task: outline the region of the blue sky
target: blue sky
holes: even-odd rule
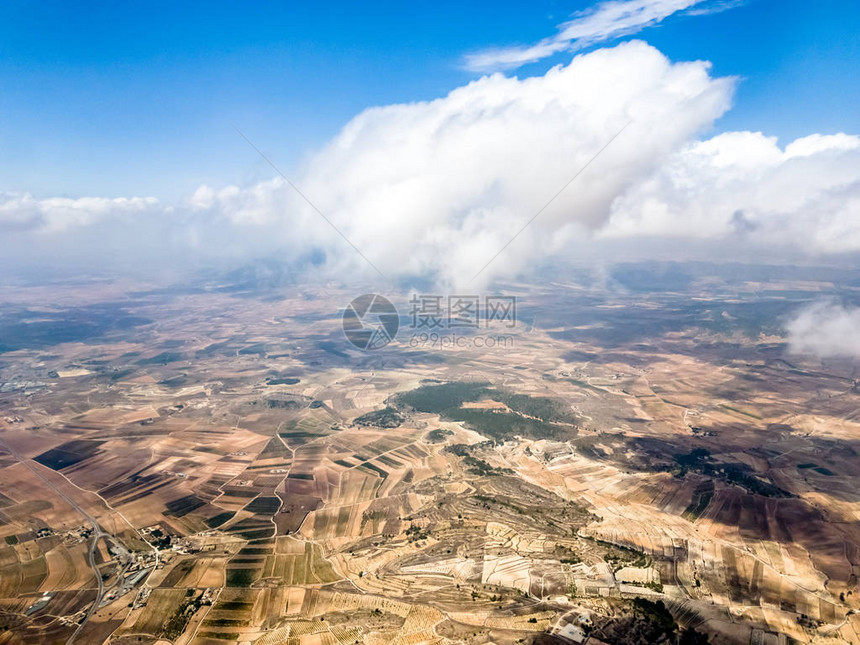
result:
[[[369,106],[433,99],[481,75],[464,67],[464,56],[491,47],[535,42],[554,34],[558,25],[595,2],[537,2],[291,3],[100,3],[5,2],[0,9],[0,192],[32,192],[36,197],[153,195],[167,201],[180,199],[200,185],[248,184],[273,174],[229,126],[235,122],[287,172],[331,137],[353,116]],[[855,0],[752,0],[709,15],[675,15],[636,34],[674,60],[710,60],[715,76],[736,75],[742,77],[732,109],[716,123],[717,130],[751,130],[779,136],[782,143],[810,133],[860,132],[860,4]],[[568,62],[574,54],[563,52],[505,73],[521,76],[542,75],[551,65]]]

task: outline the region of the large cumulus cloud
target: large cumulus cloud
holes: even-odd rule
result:
[[[711,78],[707,62],[672,63],[657,50],[641,42],[634,42],[575,58],[569,66],[552,68],[544,77],[518,79],[497,74],[482,78],[435,101],[373,108],[357,116],[324,149],[314,156],[298,181],[307,197],[384,273],[394,275],[432,274],[446,283],[463,285],[580,169],[621,129],[626,128],[584,174],[539,217],[487,272],[487,277],[526,268],[535,255],[563,250],[565,242],[602,226],[616,197],[647,176],[676,149],[709,125],[730,106],[734,80]],[[265,198],[256,187],[247,191],[201,189],[194,201],[234,218],[239,214],[254,226],[265,221]],[[344,271],[360,267],[361,259],[332,236],[328,256]],[[307,224],[309,208],[294,198],[291,203],[300,211],[302,224]],[[282,183],[268,187],[283,194]]]
[[[436,100],[371,108],[354,117],[333,139],[288,174],[330,225],[279,176],[248,186],[202,186],[180,204],[164,207],[152,199],[37,199],[27,196],[0,196],[0,236],[17,236],[7,257],[18,263],[38,261],[38,251],[58,262],[73,251],[79,256],[96,257],[108,246],[115,260],[145,267],[147,258],[165,268],[170,262],[237,261],[279,253],[287,259],[313,255],[315,272],[342,279],[376,273],[331,227],[346,236],[380,271],[393,279],[428,276],[447,286],[480,288],[481,282],[529,270],[546,257],[572,258],[583,245],[641,243],[640,258],[656,238],[697,241],[688,248],[713,248],[715,258],[730,259],[739,247],[767,249],[784,255],[860,252],[860,138],[851,135],[811,135],[785,145],[761,133],[733,132],[702,138],[731,104],[735,79],[714,77],[707,62],[672,62],[648,44],[636,41],[582,55],[542,76],[520,79],[494,73]],[[585,165],[587,169],[473,282],[472,277]],[[590,165],[595,153],[612,142]]]

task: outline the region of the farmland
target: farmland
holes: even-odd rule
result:
[[[860,643],[860,500],[855,489],[860,470],[860,391],[852,363],[790,356],[772,320],[795,302],[834,288],[826,282],[795,286],[775,282],[776,297],[758,285],[712,285],[703,297],[597,292],[574,285],[549,284],[522,297],[513,347],[498,352],[469,346],[442,351],[417,349],[400,340],[374,353],[353,349],[340,333],[338,312],[351,295],[329,287],[312,296],[290,291],[242,294],[213,290],[179,294],[130,289],[114,293],[108,306],[104,290],[79,286],[67,299],[79,319],[94,318],[86,333],[28,332],[22,314],[0,357],[0,643],[176,643],[180,645],[495,642],[565,642],[585,624],[605,643],[622,643],[631,625],[656,638],[689,630],[718,643]],[[8,288],[3,295],[9,306],[32,312],[42,294]],[[104,325],[107,310],[123,324]]]

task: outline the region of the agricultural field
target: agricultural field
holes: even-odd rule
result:
[[[790,356],[774,320],[805,298],[833,291],[830,283],[781,284],[709,283],[695,300],[684,294],[598,291],[582,284],[550,284],[521,297],[512,346],[499,351],[471,346],[434,350],[398,341],[376,352],[361,352],[345,342],[338,315],[351,296],[330,286],[311,296],[284,288],[267,294],[213,289],[182,293],[127,289],[103,304],[104,291],[79,286],[65,306],[83,322],[107,308],[120,324],[81,338],[28,333],[24,321],[12,329],[16,349],[0,354],[0,644],[87,643],[204,645],[490,643],[623,643],[631,628],[658,640],[684,633],[715,643],[860,643],[860,452],[860,387],[854,364]],[[3,299],[40,324],[33,291],[9,289]],[[509,284],[506,293],[525,293],[521,285]]]

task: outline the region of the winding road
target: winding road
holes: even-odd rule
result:
[[[4,440],[0,438],[0,447],[27,468],[76,511],[85,518],[92,528],[92,541],[88,553],[89,563],[93,570],[98,587],[97,595],[86,615],[75,630],[66,641],[66,645],[71,645],[75,640],[87,622],[98,609],[102,602],[105,592],[105,586],[95,560],[95,553],[99,540],[111,535],[102,530],[96,519],[84,510],[78,503],[59,488],[29,459],[23,457],[11,446]]]

